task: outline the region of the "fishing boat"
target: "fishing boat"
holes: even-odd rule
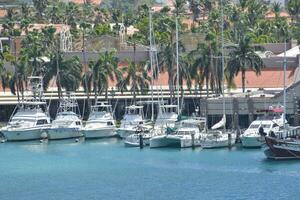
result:
[[[265,141],[263,137],[264,136],[259,133],[259,129],[262,128],[267,135],[269,135],[271,131],[276,132],[278,132],[281,126],[282,128],[283,124],[283,108],[280,106],[270,106],[269,109],[265,110],[263,116],[259,116],[256,120],[252,122],[248,128],[244,132],[240,137],[241,143],[242,141],[242,146],[248,148],[260,148]]]
[[[159,108],[158,115],[156,119],[155,123],[152,129],[146,129],[142,126],[138,126],[138,128],[135,133],[128,136],[124,139],[124,142],[125,146],[133,146],[137,147],[140,146],[141,140],[142,138],[143,144],[144,146],[150,144],[150,140],[151,138],[156,136],[165,134],[165,131],[167,127],[174,128],[177,121],[178,120],[177,107],[176,105],[163,105],[159,104]]]
[[[29,86],[30,90],[30,95],[25,98],[18,103],[13,113],[12,114],[8,123],[5,127],[1,128],[0,131],[4,136],[5,140],[10,141],[15,141],[30,140],[41,139],[42,137],[46,137],[47,130],[50,126],[50,119],[46,102],[44,99],[42,82],[43,84],[43,77],[33,76],[28,78]]]
[[[145,130],[148,129],[148,126],[146,126],[144,118],[143,110],[143,106],[132,105],[125,108],[125,114],[122,120],[121,119],[121,124],[119,128],[117,130],[118,135],[122,138],[124,139],[125,138],[132,134],[136,133],[140,126],[141,127],[145,128]]]
[[[299,139],[300,131],[300,127],[285,127],[287,128],[276,133],[280,134],[278,135],[273,135],[265,136],[265,139],[266,145],[264,149],[264,154],[265,154],[267,158],[272,159],[278,160],[287,159],[300,159],[300,137]]]
[[[111,137],[116,135],[115,128],[116,130],[115,122],[113,116],[112,110],[112,106],[107,104],[106,102],[99,102],[95,104],[97,105],[91,106],[91,112],[84,128],[83,131],[85,138],[98,138]]]
[[[52,122],[51,128],[49,128],[48,133],[48,139],[52,140],[59,139],[77,138],[83,136],[82,130],[83,128],[82,121],[80,117],[77,113],[79,113],[79,109],[78,104],[73,94],[69,92],[67,92],[66,96],[63,96],[60,100],[59,106],[57,112],[56,118]]]
[[[278,160],[285,159],[300,159],[300,142],[299,138],[300,132],[300,126],[296,127],[288,126],[290,125],[286,123],[286,104],[287,106],[286,100],[287,96],[286,91],[286,76],[287,60],[286,53],[287,49],[287,45],[285,41],[284,59],[283,62],[284,73],[283,82],[283,112],[282,119],[283,125],[278,132],[273,133],[272,131],[271,134],[265,136],[266,146],[262,149],[264,149],[264,154],[265,154],[267,158],[272,159]]]
[[[192,119],[183,120],[181,121],[179,126],[177,130],[173,132],[173,129],[167,127],[166,134],[160,135],[155,136],[150,139],[150,148],[172,147],[183,148],[201,146],[201,137],[203,137],[205,127],[206,119],[204,118],[190,118]]]

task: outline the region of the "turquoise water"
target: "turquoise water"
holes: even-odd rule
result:
[[[221,149],[212,150],[190,149],[150,149],[124,148],[123,144],[117,139],[109,139],[107,140],[95,140],[76,143],[72,140],[68,141],[51,142],[47,144],[37,142],[5,143],[0,145],[0,200],[32,200],[38,199],[49,200],[70,199],[74,200],[81,199],[128,199],[132,200],[149,199],[228,199],[300,199],[300,162],[294,161],[277,162],[266,160],[261,150],[231,149],[233,150]]]

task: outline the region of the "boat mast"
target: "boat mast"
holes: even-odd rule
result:
[[[180,110],[180,104],[179,100],[180,102],[179,91],[179,46],[178,42],[179,44],[178,33],[178,16],[176,16],[176,61],[177,77],[176,81],[177,87],[177,109],[178,115],[179,115],[181,111]]]
[[[286,53],[287,49],[287,45],[286,42],[287,42],[285,39],[284,50],[284,71],[283,86],[284,86],[283,91],[283,105],[284,103],[283,107],[284,105],[283,120],[283,125],[285,131],[286,129],[286,123],[285,125],[286,117],[286,76],[287,60]]]
[[[154,77],[153,60],[153,51],[152,47],[153,49],[152,38],[152,17],[151,8],[149,11],[149,30],[150,34],[149,32],[150,48],[150,62],[152,74],[151,79],[151,101],[152,99],[151,106],[151,121],[154,121],[154,102],[153,91]]]
[[[221,41],[222,45],[221,50],[222,68],[222,102],[223,110],[223,114],[222,119],[225,116],[226,119],[225,102],[225,82],[224,63],[224,15],[223,4],[223,0],[221,0]],[[225,125],[223,127],[224,132],[225,132],[226,126],[226,122]]]

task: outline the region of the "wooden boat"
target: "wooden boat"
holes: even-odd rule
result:
[[[267,157],[267,158],[272,159],[280,160],[285,159],[300,159],[300,139],[298,136],[300,133],[300,127],[295,127],[288,131],[287,130],[287,135],[291,135],[293,137],[287,137],[284,139],[279,139],[282,137],[274,137],[275,135],[271,136],[267,136],[265,137],[266,145],[268,145],[264,148],[264,152]]]

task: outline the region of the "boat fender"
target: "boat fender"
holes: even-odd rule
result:
[[[41,138],[44,139],[46,139],[48,136],[46,132],[42,132],[41,134]]]
[[[79,141],[78,137],[76,140],[75,138],[75,142],[78,143]]]

